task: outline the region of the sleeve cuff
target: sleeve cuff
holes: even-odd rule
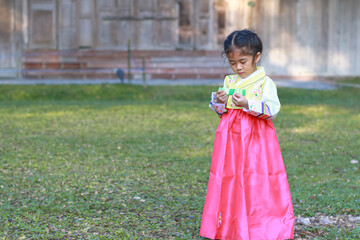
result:
[[[255,100],[250,100],[248,101],[249,109],[247,109],[243,108],[244,111],[259,118],[266,119],[271,119],[272,116],[269,108],[264,102]]]

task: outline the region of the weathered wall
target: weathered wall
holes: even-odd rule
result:
[[[126,50],[129,38],[133,49],[144,50],[170,50],[181,49],[220,50],[224,39],[231,31],[244,28],[254,29],[262,38],[264,45],[262,63],[271,75],[360,75],[360,0],[185,0],[44,0],[0,0],[0,69],[19,68],[17,54],[21,54],[22,50],[37,49],[74,50],[87,48],[101,50],[107,49]]]
[[[235,1],[240,4],[235,7],[237,12],[245,18],[242,22],[232,19],[235,28],[251,27],[257,31],[262,38],[264,43],[264,48],[263,63],[270,74],[305,75],[360,75],[360,1],[356,0],[317,0],[313,1],[305,0],[279,0],[265,1],[257,0],[253,9],[246,6],[246,1]]]

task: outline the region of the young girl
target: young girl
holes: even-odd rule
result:
[[[207,193],[201,223],[200,235],[211,239],[262,240],[274,240],[293,239],[294,219],[292,203],[285,169],[277,137],[272,121],[280,110],[280,105],[275,84],[265,73],[264,68],[255,66],[260,60],[262,49],[262,42],[256,34],[248,30],[232,32],[224,42],[224,51],[235,74],[226,76],[222,90],[217,91],[216,96],[218,102],[226,104],[227,112],[223,113],[216,132]]]

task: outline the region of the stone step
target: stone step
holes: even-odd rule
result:
[[[95,61],[79,62],[23,62],[23,68],[26,69],[75,69],[98,68],[98,69],[105,68],[103,69],[112,68],[118,68],[127,69],[128,67],[127,62],[100,61],[94,60]],[[190,68],[194,68],[211,69],[215,68],[230,69],[227,64],[221,64],[216,62],[210,63],[194,62],[181,62],[175,63],[171,62],[157,63],[150,63],[152,62],[144,64],[146,69],[160,69],[185,68],[183,69]],[[142,64],[136,63],[132,63],[132,68],[142,68]]]
[[[181,73],[175,74],[167,73],[163,73],[161,74],[151,74],[151,79],[166,79],[170,80],[185,79],[217,79],[221,80],[224,79],[225,75],[226,74],[216,73]]]
[[[210,68],[212,69],[204,68],[165,68],[161,69],[145,69],[145,73],[150,74],[231,74],[231,70],[224,68]],[[59,74],[68,72],[71,73],[76,73],[99,72],[116,72],[117,68],[106,68],[108,69],[100,68],[101,69],[94,68],[74,69],[76,68],[70,69],[66,69],[44,68],[39,69],[37,68],[29,68],[21,70],[25,73],[26,72],[34,74],[39,73],[37,74],[50,73]],[[134,73],[139,72],[143,73],[143,69],[137,68],[136,70],[135,68],[130,71]],[[129,71],[126,67],[125,69],[122,69],[125,73]]]
[[[104,61],[96,59],[90,59],[86,61],[56,61],[29,61],[23,62],[23,68],[26,69],[71,69],[94,68],[120,68],[124,69],[128,67],[127,61],[122,60],[118,61],[114,61],[110,60]],[[156,68],[209,68],[227,68],[228,65],[223,62],[219,61],[208,61],[204,60],[194,61],[186,61],[188,60],[173,62],[169,61],[157,62],[156,63],[149,60],[145,62],[145,68],[149,69]],[[132,61],[132,67],[142,68],[142,61]]]
[[[54,78],[109,78],[116,78],[116,72],[112,69],[72,69],[74,70],[68,69],[26,69],[22,71],[22,73],[23,77],[28,78],[44,79],[49,78],[49,79]]]
[[[74,57],[109,57],[114,57],[127,58],[128,53],[127,51],[107,50],[83,50],[71,51],[39,50],[30,50],[23,53],[23,57],[28,59],[35,58],[45,58]],[[134,50],[130,52],[134,58],[142,58],[143,55],[148,58],[153,57],[202,57],[221,57],[221,51],[217,51],[189,50],[167,50],[158,51],[146,50]]]
[[[123,61],[101,61],[94,59],[88,61],[76,62],[44,62],[33,61],[23,62],[23,69],[82,69],[91,68],[101,69],[118,68],[127,69],[128,67],[127,62]],[[203,69],[207,71],[213,71],[213,69],[230,69],[227,64],[224,64],[217,61],[209,62],[202,62],[198,61],[194,62],[185,61],[183,62],[166,62],[156,63],[148,62],[144,65],[146,69],[189,69],[187,68]],[[132,62],[132,68],[142,68],[142,64]]]
[[[44,79],[61,78],[73,78],[77,79],[86,78],[99,78],[110,79],[117,78],[116,73],[116,69],[89,69],[69,70],[57,69],[59,70],[51,69],[42,69],[40,70],[30,69],[28,70],[23,70],[23,77],[26,78]],[[217,72],[195,71],[184,71],[180,72],[170,71],[145,71],[147,79],[223,79],[228,73],[221,71]],[[142,71],[132,71],[132,75],[141,78],[143,73]],[[127,77],[127,71],[124,71],[125,76]]]
[[[120,68],[127,74],[128,69],[127,60],[127,51],[98,51],[80,50],[78,51],[29,51],[24,53],[23,62],[23,76],[31,78],[47,78],[52,77],[59,78],[63,77],[84,78],[102,77],[107,78],[111,78],[115,77],[116,70]],[[145,63],[145,71],[148,77],[159,79],[164,79],[217,78],[229,73],[231,69],[227,65],[221,55],[218,51],[133,51],[132,66],[132,73],[137,74],[142,74],[142,56],[146,54]]]
[[[86,63],[74,62],[24,62],[23,65],[23,69],[80,69],[87,68],[87,64]]]

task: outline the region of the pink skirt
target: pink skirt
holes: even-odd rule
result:
[[[207,192],[202,218],[200,232],[201,236],[212,239],[261,240],[273,240],[294,239],[294,217],[291,196],[281,152],[275,130],[272,121],[257,118],[241,110],[230,110],[221,119],[216,132]]]

